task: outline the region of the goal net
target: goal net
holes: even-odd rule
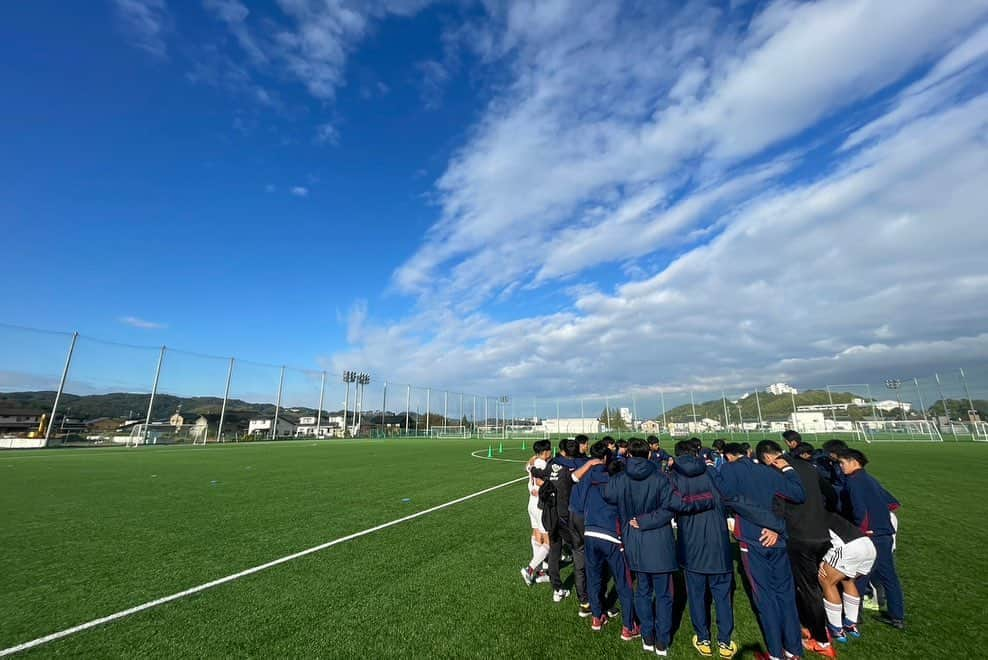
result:
[[[942,442],[943,438],[938,428],[932,423],[926,420],[885,420],[881,421],[862,421],[857,424],[865,442],[900,441],[913,441]]]
[[[505,430],[506,437],[530,437],[542,439],[549,439],[549,432],[542,426],[526,425],[508,425]]]
[[[150,445],[185,444],[205,444],[208,427],[204,425],[192,424],[172,425],[164,423],[151,423],[150,425],[140,424],[135,424],[130,428],[129,433],[115,435],[112,440],[114,444],[119,444],[129,446]]]
[[[471,436],[466,426],[447,426],[445,427],[431,427],[429,430],[429,437],[440,438],[467,438]]]

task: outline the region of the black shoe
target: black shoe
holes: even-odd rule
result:
[[[607,612],[607,617],[610,619],[618,619],[620,616],[620,610],[616,607],[612,607]]]
[[[905,626],[903,619],[898,619],[891,617],[887,612],[883,612],[875,617],[875,620],[886,625],[893,627],[899,630],[904,630]]]

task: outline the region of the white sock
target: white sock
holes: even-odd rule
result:
[[[824,605],[828,622],[833,627],[837,629],[843,628],[842,614],[843,610],[842,605],[838,603],[832,603],[825,599],[824,600]]]
[[[861,598],[844,593],[843,596],[843,606],[846,618],[846,619],[852,623],[857,623],[859,619],[859,614]]]
[[[533,558],[537,555],[540,545],[534,537],[530,537],[531,546],[532,550],[532,556]]]
[[[547,557],[549,553],[549,544],[541,545],[532,543],[534,548],[533,558],[529,565],[532,570],[536,571],[540,568],[542,563]]]

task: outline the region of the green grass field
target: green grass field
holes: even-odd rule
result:
[[[296,442],[231,446],[64,450],[0,453],[0,649],[161,597],[463,496],[523,475],[520,463],[477,459],[470,452],[488,448],[478,440],[405,440]],[[34,649],[24,655],[96,657],[275,657],[522,657],[602,654],[641,657],[641,645],[620,642],[616,624],[595,635],[577,614],[575,598],[553,605],[549,585],[524,586],[517,572],[530,553],[524,484],[515,484],[169,604]],[[864,636],[841,653],[848,658],[940,658],[973,655],[988,642],[983,613],[988,591],[986,512],[988,446],[975,444],[878,444],[865,447],[873,462],[869,469],[901,500],[899,568],[906,593],[908,629],[903,633],[865,621]],[[736,594],[737,640],[749,653],[761,639],[745,596]],[[674,639],[672,657],[697,657],[689,642],[692,632],[687,613]],[[506,441],[502,459],[527,459],[516,441]]]

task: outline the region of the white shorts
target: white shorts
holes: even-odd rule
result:
[[[543,526],[542,519],[542,511],[538,506],[538,498],[532,498],[530,497],[528,505],[528,511],[530,518],[531,528],[542,532],[546,532]]]
[[[862,537],[843,545],[831,547],[824,557],[823,561],[835,568],[841,573],[850,578],[854,578],[860,575],[869,575],[876,559],[876,549],[870,538]]]

